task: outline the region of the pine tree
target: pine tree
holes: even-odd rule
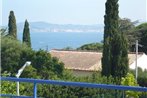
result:
[[[104,45],[102,61],[102,75],[107,76],[113,75],[111,76],[115,77],[119,77],[119,78],[126,75],[128,73],[126,73],[128,69],[128,57],[127,46],[127,42],[124,37],[121,33],[119,29],[119,21],[118,0],[107,0],[106,5],[106,10],[104,18],[105,19],[104,22],[105,25],[104,30]]]
[[[31,42],[30,33],[29,24],[27,20],[25,22],[23,33],[23,43],[26,43],[30,48],[31,46]]]
[[[9,19],[8,26],[8,35],[9,35],[15,39],[17,39],[17,29],[15,16],[13,11],[10,11]]]

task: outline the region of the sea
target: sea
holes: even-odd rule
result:
[[[103,33],[99,32],[85,32],[87,33],[79,32],[32,32],[31,34],[30,32],[32,47],[34,50],[38,50],[41,49],[51,51],[49,50],[56,49],[62,49],[68,47],[73,48],[71,49],[75,49],[85,44],[100,42],[103,40]],[[22,40],[22,33],[18,33],[18,36],[19,40]]]

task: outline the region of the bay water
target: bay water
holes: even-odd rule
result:
[[[66,47],[70,47],[74,49],[75,49],[81,46],[82,45],[92,43],[101,42],[103,39],[103,33],[95,32],[85,32],[87,33],[79,32],[81,33],[77,32],[32,32],[30,33],[31,39],[32,47],[34,50],[45,49],[43,50],[49,49],[47,50],[56,49],[62,49]],[[22,33],[19,33],[18,36],[19,39],[22,40]]]

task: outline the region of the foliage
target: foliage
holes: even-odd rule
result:
[[[81,87],[64,86],[50,85],[39,85],[39,88],[42,88],[38,90],[42,92],[39,92],[39,96],[46,97],[46,98],[50,97],[63,98],[61,97],[66,98],[71,98],[69,97],[76,98],[90,98],[88,97],[94,98],[98,98],[104,94],[108,94],[104,96],[114,97],[113,94],[114,93],[116,92],[114,91],[113,90],[108,92],[108,90],[102,89],[85,88]],[[69,78],[68,76],[65,80],[64,76],[61,78],[59,79],[67,81],[84,82],[97,83],[114,84],[115,82],[114,78],[110,76],[111,77],[103,77],[100,75],[101,74],[96,72],[91,76],[93,77],[75,77],[71,75]],[[67,73],[66,75],[70,73],[66,72]],[[51,93],[48,93],[49,92]]]
[[[35,54],[33,58],[31,59],[32,63],[32,65],[36,70],[37,68],[36,72],[37,70],[37,75],[41,76],[40,77],[40,78],[45,79],[56,79],[57,77],[61,77],[63,73],[64,69],[64,65],[61,61],[60,63],[59,60],[57,58],[51,57],[51,55],[47,52],[43,50],[38,50],[40,51],[35,52]]]
[[[103,44],[101,43],[89,43],[91,44],[87,44],[80,46],[82,47],[77,48],[77,50],[81,50],[92,51],[102,51],[103,47]]]
[[[0,28],[0,33],[2,38],[3,37],[7,36],[7,33],[5,28]]]
[[[141,49],[139,50],[145,52],[147,55],[147,23],[142,23],[144,24],[140,24],[140,25],[136,27],[136,32],[138,32],[140,36],[139,39],[140,37],[139,41],[139,44],[143,45],[141,46],[143,47],[138,49]]]
[[[39,78],[38,79],[41,77],[37,75],[37,70],[33,67],[32,66],[32,65],[29,66],[27,66],[21,75],[20,78],[22,77],[25,78],[37,78],[35,79]]]
[[[111,54],[112,56],[111,51],[111,46],[112,48],[111,43],[112,37],[110,37],[114,35],[113,33],[115,32],[116,33],[118,32],[118,28],[115,27],[119,24],[117,23],[118,21],[118,11],[117,13],[118,8],[115,8],[119,5],[117,4],[118,0],[115,0],[113,3],[112,0],[107,0],[106,5],[105,3],[106,9],[104,19],[105,19],[104,22],[105,25],[104,30],[104,47],[103,51],[102,64],[102,75],[109,76],[111,75],[111,67],[112,69],[111,62]],[[114,18],[112,18],[111,20],[112,14]],[[112,26],[112,22],[114,23]],[[110,30],[111,28],[111,32]]]
[[[24,44],[22,44],[18,41],[10,38],[8,37],[4,37],[6,38],[2,38],[2,41],[1,54],[3,58],[1,59],[2,65],[2,70],[1,68],[2,73],[6,71],[11,73],[12,77],[13,75],[14,77],[17,72],[26,61],[31,61],[32,63],[32,67],[27,68],[29,69],[24,69],[27,71],[24,77],[28,77],[29,79],[29,76],[34,77],[40,76],[40,78],[45,79],[53,78],[54,76],[59,77],[61,77],[64,70],[64,64],[61,62],[56,58],[51,57],[51,55],[45,51],[41,50],[37,51],[34,51],[29,48]],[[34,73],[35,74],[26,74],[30,72],[31,73],[32,70]]]
[[[14,73],[18,72],[17,71],[20,67],[19,63],[22,49],[27,46],[23,45],[20,45],[22,44],[18,41],[7,37],[3,38],[1,40],[1,56],[2,56],[1,60],[2,66],[1,64],[2,70],[1,69],[2,73],[5,71],[7,71],[14,74]]]
[[[146,87],[147,87],[147,70],[144,70],[144,71],[140,68],[138,66],[138,76],[137,81],[139,85],[139,86]],[[135,77],[135,70],[130,70],[130,74],[131,72]]]
[[[30,33],[29,24],[27,20],[25,22],[23,33],[23,43],[25,43],[29,46],[27,47],[31,47],[31,42]]]
[[[147,40],[147,32],[146,34],[147,30],[147,23],[143,23],[134,27],[130,28],[130,31],[129,29],[126,35],[127,38],[129,43],[129,50],[132,52],[136,51],[135,50],[135,43],[137,39],[139,42],[139,44],[141,44],[139,47],[139,51],[141,52],[145,52],[146,54],[147,46],[146,44],[147,42],[146,38]]]
[[[111,59],[111,75],[114,77],[118,77],[120,79],[126,75],[128,71],[128,51],[127,42],[124,36],[123,37],[123,33],[120,37],[116,37],[113,39],[112,40],[112,44],[113,42],[111,50],[112,55],[110,56],[112,56]]]
[[[123,32],[120,32],[119,24],[118,7],[118,0],[107,0],[106,5],[106,10],[104,18],[105,18],[104,23],[105,23],[104,32],[104,45],[103,49],[102,64],[102,75],[107,76],[113,75],[111,76],[115,77],[119,77],[121,80],[121,77],[125,76],[127,73],[128,68],[128,64],[127,41],[124,36],[124,34],[120,34]]]
[[[138,85],[133,74],[129,73],[128,73],[125,78],[122,78],[121,84],[123,85],[134,86],[138,86]]]
[[[72,98],[70,97],[75,98],[99,98],[103,97],[110,98],[121,98],[122,94],[121,92],[113,90],[101,89],[88,88],[78,87],[66,86],[50,85],[44,84],[40,84],[37,86],[38,90],[37,88],[38,93],[37,91],[38,96],[48,98],[52,97],[51,98],[55,97],[58,98]],[[84,82],[96,83],[109,84],[116,84],[114,78],[110,76],[111,77],[106,77],[99,75],[101,74],[96,72],[90,77],[78,77],[80,78],[76,77],[76,78],[72,76],[68,77],[69,78],[64,79],[65,81],[69,81]],[[19,85],[25,88],[20,88],[20,94],[23,95],[29,96],[33,96],[33,84],[23,83],[22,83]],[[63,80],[62,78],[64,78],[64,76],[61,78],[59,79]],[[13,91],[15,92],[15,85]],[[12,91],[11,89],[8,93]],[[12,87],[12,85],[9,86]],[[28,69],[24,70],[25,71]],[[28,66],[27,68],[29,68]],[[68,75],[68,72],[67,73]]]
[[[103,96],[107,98],[114,98],[115,91],[113,90],[99,89],[89,88],[77,87],[67,86],[69,87],[65,86],[48,86],[50,87],[45,86],[43,86],[48,88],[48,92],[52,92],[49,94],[47,94],[49,95],[45,97],[56,96],[58,98],[62,97],[67,98],[71,98],[69,97],[75,98],[73,97],[78,98],[101,98]],[[67,80],[65,81],[69,81],[84,82],[96,83],[111,84],[115,84],[115,80],[114,78],[110,76],[111,77],[104,77],[100,75],[101,74],[96,72],[90,77],[79,77],[73,78],[72,76]],[[122,94],[118,93],[117,96],[119,96]],[[62,93],[64,92],[64,97]],[[57,94],[59,95],[56,95]]]
[[[1,94],[12,94],[16,95],[16,82],[8,81],[1,81],[0,87],[1,89]],[[9,73],[5,71],[4,74],[3,72],[1,76],[6,77],[10,76],[10,73]],[[24,90],[24,86],[20,85],[20,89],[23,90]]]
[[[135,52],[135,44],[136,40],[139,40],[139,44],[143,45],[140,47],[139,45],[139,51],[141,52],[145,52],[147,55],[147,43],[146,45],[147,41],[147,23],[143,23],[139,25],[135,26],[137,22],[135,21],[136,22],[131,22],[131,20],[126,18],[122,18],[124,19],[119,19],[119,29],[125,36],[128,41],[129,49],[129,51],[133,52],[134,50]]]
[[[1,87],[0,86],[1,90],[1,93],[4,94],[12,94],[16,95],[16,82],[6,81],[2,81],[0,85]]]
[[[17,72],[26,61],[31,61],[32,63],[32,65],[31,66],[27,66],[24,70],[21,76],[19,77],[26,78],[31,78],[48,79],[58,79],[62,77],[63,77],[64,68],[64,64],[61,62],[56,58],[51,57],[51,55],[45,51],[42,50],[36,51],[31,50],[31,48],[28,48],[25,44],[21,44],[19,41],[12,39],[8,37],[4,37],[3,39],[2,37],[2,57],[3,57],[1,61],[2,61],[2,63],[1,72],[3,73],[7,71],[10,75],[11,77],[16,75]],[[4,93],[12,92],[14,95],[15,89],[13,88],[17,85],[11,82],[2,82],[2,88],[5,88],[3,92]],[[32,91],[32,87],[34,87],[30,84],[24,84],[22,83],[21,85],[26,88],[22,88],[20,92],[21,93],[28,95],[32,95],[30,92]],[[6,87],[9,86],[9,88]],[[42,88],[44,88],[43,86]]]
[[[133,74],[128,73],[125,78],[122,78],[121,83],[122,85],[133,86],[138,86],[138,85],[133,75]],[[139,94],[141,93],[138,92],[130,91],[126,91],[126,98],[134,97],[135,98],[139,98]]]
[[[75,50],[71,47],[68,46],[62,49],[63,50]]]
[[[69,70],[65,70],[64,68],[64,64],[61,62],[56,58],[51,56],[51,54],[46,51],[42,50],[36,51],[32,50],[29,46],[26,42],[22,44],[19,40],[13,40],[17,38],[16,33],[12,32],[13,31],[18,31],[14,29],[16,29],[15,22],[15,17],[13,11],[10,12],[9,21],[10,21],[9,26],[9,35],[13,35],[11,37],[5,36],[5,30],[0,31],[2,36],[4,34],[5,37],[2,37],[2,45],[1,49],[2,61],[1,59],[2,64],[1,73],[2,71],[2,76],[14,76],[21,67],[26,61],[32,61],[31,66],[27,66],[20,77],[25,78],[51,79],[56,80],[72,81],[81,82],[97,83],[108,84],[119,84],[119,79],[127,73],[128,68],[127,63],[128,65],[127,50],[127,41],[125,38],[124,30],[128,30],[128,27],[132,25],[130,24],[126,27],[125,23],[121,25],[119,25],[118,21],[118,3],[117,5],[118,0],[108,0],[106,4],[105,27],[104,41],[103,60],[102,58],[103,63],[103,67],[102,76],[100,73],[96,72],[91,76],[83,77],[77,77],[73,76]],[[44,85],[38,85],[38,95],[42,97],[49,98],[100,98],[104,97],[109,98],[120,98],[122,94],[120,91],[112,90],[87,88],[79,87],[47,85],[43,84]],[[8,82],[2,81],[2,86],[1,84],[2,92],[3,93],[16,94],[16,83],[12,82]],[[33,92],[33,84],[23,83],[21,83],[20,88],[21,89],[20,93],[27,96],[31,96],[33,95],[32,90]],[[126,77],[122,79],[122,84],[127,85],[133,85],[138,86],[134,80],[134,78],[131,74],[127,74],[127,76]],[[102,49],[102,44],[92,43],[93,44],[88,44],[81,47],[80,46],[81,49],[94,50],[98,50],[98,51]],[[146,74],[142,73],[144,74],[141,75],[142,81],[139,76],[138,81],[143,86],[147,84],[144,82],[146,78],[144,78]],[[138,93],[130,92],[132,91],[127,91],[128,96],[136,95],[138,98]],[[29,30],[27,20],[24,28],[24,32]]]
[[[143,77],[139,76],[137,80],[138,80],[138,83],[140,86],[147,87],[147,77]],[[147,75],[147,72],[146,73]]]
[[[8,32],[9,36],[14,37],[12,38],[17,39],[17,29],[15,16],[13,11],[10,11],[9,19],[8,28]]]
[[[136,39],[135,33],[134,30],[136,22],[132,22],[131,20],[127,18],[122,18],[124,19],[119,19],[119,28],[120,32],[124,34],[126,39],[128,42],[129,50],[132,51],[132,46],[133,46]]]
[[[135,22],[133,22],[129,19],[127,18],[123,18],[121,19],[120,17],[119,22],[119,28],[120,32],[122,32],[129,36],[130,36],[130,30],[134,29],[135,27]]]

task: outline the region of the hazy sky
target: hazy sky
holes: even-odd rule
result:
[[[18,23],[20,22],[24,22],[26,18],[27,20],[31,22],[40,21],[49,22],[49,23],[68,24],[103,24],[103,22],[105,11],[105,4],[106,0],[1,0],[3,1],[0,0],[0,6],[2,7],[0,10],[0,11],[2,15],[0,17],[2,20],[2,25],[7,25],[8,23],[8,18],[10,10],[13,10]],[[119,16],[123,18],[125,17],[129,18],[134,21],[134,20],[138,20],[145,21],[147,18],[147,4],[146,0],[119,0]]]

